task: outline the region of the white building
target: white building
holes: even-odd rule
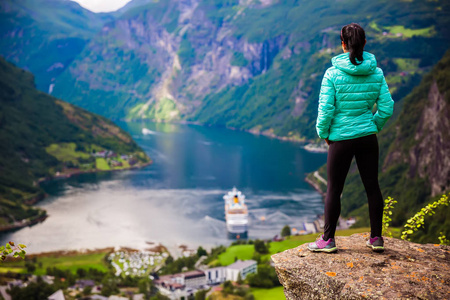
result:
[[[238,274],[240,274],[242,280],[246,278],[247,275],[253,273],[257,273],[257,262],[253,260],[249,260],[243,261],[239,260],[234,263],[226,267],[226,280],[237,281],[238,279]]]
[[[203,271],[195,270],[196,271],[191,271],[183,273],[182,274],[184,283],[183,284],[187,287],[198,287],[206,285],[206,279],[205,274]]]
[[[155,280],[155,284],[156,284],[173,291],[177,289],[183,289],[184,287],[189,288],[194,287],[198,287],[206,285],[206,281],[205,272],[198,270],[193,270],[195,271],[190,271],[182,273],[171,275],[166,275],[162,276],[157,280]]]
[[[225,282],[226,280],[227,270],[226,272],[226,267],[215,267],[217,268],[212,268],[205,270],[204,271],[206,278],[206,283],[209,285],[219,284]]]
[[[62,290],[60,290],[62,289],[58,290],[54,293],[48,297],[48,300],[65,300],[65,298]]]

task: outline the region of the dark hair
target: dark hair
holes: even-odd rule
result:
[[[341,41],[343,41],[346,46],[347,50],[350,52],[349,56],[351,63],[355,65],[359,65],[363,60],[363,51],[365,43],[365,32],[363,28],[359,25],[355,23],[350,24],[345,26],[341,29]],[[356,62],[355,58],[361,62],[359,64]]]

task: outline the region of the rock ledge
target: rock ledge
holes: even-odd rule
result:
[[[283,286],[286,298],[290,300],[297,299],[450,299],[450,248],[446,246],[428,244],[424,245],[391,238],[385,238],[385,253],[375,253],[365,245],[369,235],[365,233],[344,237],[337,237],[336,241],[339,251],[335,254],[313,253],[306,249],[307,244],[271,256],[279,279]]]

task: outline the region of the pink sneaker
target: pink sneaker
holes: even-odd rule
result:
[[[323,240],[323,235],[321,235],[315,242],[308,244],[307,248],[311,251],[316,252],[323,252],[330,253],[337,252],[337,248],[334,239],[330,238],[327,241]]]

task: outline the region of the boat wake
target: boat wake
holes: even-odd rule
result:
[[[203,227],[204,229],[205,230],[209,232],[212,236],[217,237],[224,237],[226,234],[226,224],[224,221],[213,218],[207,215],[202,219],[199,222],[199,226]]]
[[[154,131],[150,130],[146,128],[143,128],[142,130],[142,134],[145,135],[158,135],[158,133]]]

